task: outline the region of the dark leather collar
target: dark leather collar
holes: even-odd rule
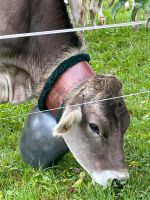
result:
[[[81,61],[65,71],[57,80],[53,86],[48,93],[47,97],[45,101],[45,105],[47,109],[51,110],[51,112],[55,117],[57,114],[57,110],[54,110],[54,109],[59,107],[63,102],[67,94],[68,94],[79,85],[83,82],[85,81],[95,74],[87,61]]]

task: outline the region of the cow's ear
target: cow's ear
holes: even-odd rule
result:
[[[66,108],[62,116],[60,121],[56,126],[54,129],[54,136],[61,136],[66,133],[76,125],[79,124],[82,120],[82,114],[81,109],[78,105],[77,107],[73,108],[70,107]]]

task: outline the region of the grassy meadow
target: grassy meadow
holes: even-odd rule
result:
[[[103,188],[97,185],[93,185],[90,177],[79,165],[69,152],[54,168],[35,170],[22,162],[19,152],[19,140],[25,119],[34,102],[27,102],[24,104],[14,106],[6,104],[0,105],[0,200],[116,200],[148,200],[150,197],[150,98],[150,94],[146,93],[138,96],[129,97],[125,99],[128,108],[131,114],[131,122],[130,127],[127,132],[124,139],[124,147],[126,160],[126,164],[130,174],[130,178],[126,183],[123,188],[113,188],[109,186],[107,188]],[[85,31],[84,35],[87,42],[87,51],[91,57],[91,64],[97,73],[101,73],[108,74],[112,73],[122,81],[123,85],[123,94],[135,93],[150,89],[150,33],[142,25],[137,32],[133,31],[132,27],[109,29],[93,31]],[[112,20],[110,10],[105,4],[104,12],[107,18],[107,23],[116,23],[129,21],[130,16],[130,12],[127,12],[123,9],[119,12],[115,21]]]

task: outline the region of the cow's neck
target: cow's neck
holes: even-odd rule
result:
[[[47,79],[58,66],[60,63],[72,56],[80,53],[83,52],[84,47],[83,46],[82,37],[77,34],[78,33],[72,32],[70,33],[54,34],[40,37],[31,40],[32,45],[29,45],[34,47],[32,57],[33,58],[34,53],[37,54],[37,52],[35,48],[40,50],[38,57],[34,63],[37,66],[33,68],[36,69],[37,73],[33,72],[30,73],[34,76],[33,78],[38,86],[35,90],[36,95],[38,96],[44,84]],[[72,28],[65,4],[63,0],[56,0],[54,1],[48,1],[46,5],[43,2],[40,9],[40,12],[36,12],[34,18],[36,18],[36,14],[41,15],[42,23],[39,20],[39,24],[35,26],[40,28],[36,31],[49,30],[59,30],[63,29]],[[29,65],[29,71],[32,69]],[[42,71],[39,73],[41,69],[42,67]],[[42,76],[42,80],[40,79]],[[34,28],[33,31],[35,31]],[[36,75],[39,74],[38,76]]]
[[[0,44],[2,51],[0,54],[0,62],[1,62],[7,65],[11,65],[28,73],[30,77],[33,82],[33,92],[35,96],[38,96],[45,81],[62,61],[65,60],[71,56],[77,54],[81,52],[82,44],[82,40],[77,33],[73,32],[69,33],[55,34],[50,35],[34,37],[24,38],[20,38],[16,40],[11,40],[3,42],[3,40]],[[23,13],[17,20],[13,20],[13,26],[7,26],[13,28],[7,31],[10,33],[34,32],[55,30],[68,29],[73,27],[70,21],[66,7],[63,0],[51,0],[39,1],[37,4],[37,0],[33,0],[28,3],[26,1],[25,5],[16,6],[16,13]],[[20,26],[21,20],[22,20],[24,27]],[[29,16],[27,19],[22,17],[26,15]],[[2,34],[8,34],[6,31]],[[15,31],[17,30],[19,29],[19,32]],[[11,47],[12,45],[12,49],[7,47]],[[19,28],[22,27],[21,31]]]
[[[39,99],[39,106],[40,110],[50,109],[53,115],[56,116],[57,114],[57,109],[55,108],[59,108],[63,103],[66,97],[77,87],[82,83],[87,80],[92,76],[95,74],[92,70],[88,62],[89,60],[89,56],[84,54],[79,54],[81,55],[74,56],[65,61],[58,66],[58,67],[49,78],[46,82]]]

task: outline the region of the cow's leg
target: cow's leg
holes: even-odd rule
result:
[[[88,19],[89,5],[89,0],[82,0],[82,9],[83,7],[82,12],[82,21],[83,25],[89,24],[88,23]]]
[[[103,15],[102,8],[102,1],[104,0],[99,0],[98,5],[98,15],[100,24],[103,25],[105,24],[106,20],[105,16]]]
[[[77,27],[81,25],[81,15],[82,9],[80,5],[80,2],[77,0],[76,1],[72,0],[68,0],[68,1],[70,5],[73,18],[74,22],[74,25]]]
[[[145,3],[143,8],[146,22],[146,28],[150,30],[150,2],[147,2],[147,4]]]
[[[90,18],[92,22],[93,27],[94,26],[98,25],[96,23],[96,17],[98,5],[98,1],[96,0],[91,0],[90,7],[89,11],[90,9]]]
[[[133,21],[138,21],[138,18],[140,7],[137,7],[136,4],[135,0],[133,0],[132,7],[132,16],[131,17]],[[133,28],[136,32],[138,29],[138,25],[133,25]]]
[[[150,10],[146,12],[145,13],[145,19],[147,20],[146,25],[146,29],[147,27],[150,31]]]
[[[68,0],[69,3],[71,8],[72,15],[74,20],[74,24],[76,27],[84,25],[87,23],[88,9],[88,0],[82,0],[84,1],[76,0],[77,1],[73,0]]]
[[[125,8],[128,12],[130,9],[130,5],[129,1],[126,1],[125,4]]]
[[[115,0],[111,0],[108,2],[108,6],[111,7],[113,4]]]
[[[32,81],[30,77],[26,72],[19,69],[13,66],[2,64],[0,64],[0,103],[6,103],[4,102],[15,103],[19,103],[24,101],[32,96]]]

